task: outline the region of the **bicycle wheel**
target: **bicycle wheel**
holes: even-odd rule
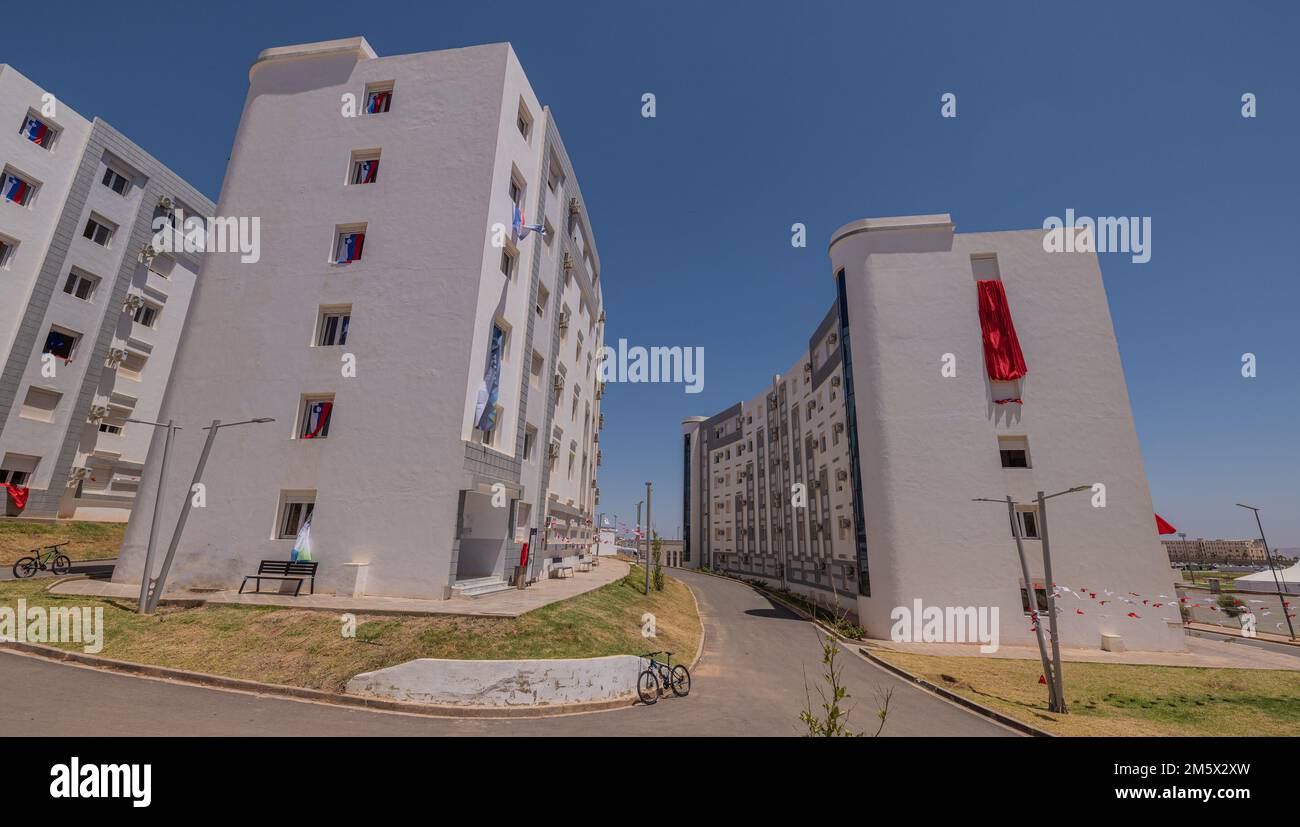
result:
[[[637,685],[637,690],[640,700],[647,705],[652,705],[657,702],[659,691],[659,682],[657,677],[652,670],[647,669],[640,674]]]
[[[70,571],[71,565],[70,559],[65,555],[58,555],[52,560],[51,568],[56,575],[61,575]]]
[[[31,557],[25,557],[18,560],[13,567],[13,574],[16,579],[21,579],[31,577],[37,571],[38,567],[37,561]]]
[[[689,672],[685,666],[681,665],[677,665],[672,668],[671,684],[671,688],[674,694],[679,697],[683,697],[689,694],[691,678]]]

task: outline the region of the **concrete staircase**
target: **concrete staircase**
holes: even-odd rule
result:
[[[488,576],[457,581],[452,587],[453,596],[472,598],[507,590],[514,587],[500,576]]]

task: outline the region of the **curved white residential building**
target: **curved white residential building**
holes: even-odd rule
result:
[[[889,637],[897,607],[999,607],[1001,641],[1028,645],[1034,640],[1027,614],[1030,589],[1045,600],[1040,521],[1032,502],[1039,490],[1051,494],[1081,485],[1104,484],[1104,508],[1093,489],[1051,499],[1047,516],[1063,644],[1098,647],[1104,635],[1118,636],[1131,649],[1182,650],[1183,635],[1168,561],[1159,541],[1097,255],[1044,251],[1043,230],[957,234],[948,215],[859,220],[836,230],[829,249],[837,301],[795,364],[758,395],[708,419],[683,422],[686,448],[686,512],[691,559],[719,569],[780,583],[824,603],[851,609],[874,637]],[[994,381],[986,362],[980,281],[1004,296],[1027,370],[1023,376]],[[1006,507],[974,499],[1015,499],[1033,583],[1025,584]],[[790,505],[796,483],[807,485],[806,507]]]
[[[552,116],[536,97],[509,43],[379,58],[362,37],[265,50],[251,68],[248,95],[221,194],[220,215],[261,217],[262,249],[258,263],[209,256],[162,414],[188,428],[173,451],[164,483],[162,523],[170,535],[198,458],[203,424],[274,416],[275,422],[222,429],[203,477],[207,504],[190,515],[169,585],[234,587],[264,559],[289,559],[299,529],[309,516],[321,590],[430,599],[503,588],[531,535],[530,574],[541,577],[554,559],[575,556],[593,545],[601,390],[593,360],[604,339],[599,258],[578,183]],[[115,579],[139,582],[153,501],[151,482],[127,534]],[[513,233],[514,210],[546,232]],[[161,444],[154,443],[145,478],[156,480]]]

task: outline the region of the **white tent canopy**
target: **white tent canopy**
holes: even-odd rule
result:
[[[1272,591],[1276,589],[1273,570],[1266,570],[1236,578],[1235,584],[1253,590],[1265,590]],[[1280,569],[1276,571],[1276,582],[1281,584],[1282,591],[1289,593],[1300,593],[1300,561],[1286,569]]]

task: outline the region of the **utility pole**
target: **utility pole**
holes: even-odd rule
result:
[[[160,506],[164,481],[166,477],[169,453],[172,445],[175,431],[182,429],[174,425],[174,420],[169,419],[166,424],[128,418],[126,422],[149,425],[155,427],[166,427],[166,432],[155,495],[150,531],[148,536],[146,556],[142,572],[141,585],[137,611],[142,614],[146,612],[152,583],[153,564],[161,514]]]
[[[650,591],[651,538],[652,536],[651,523],[651,506],[652,482],[646,481],[646,522],[647,526],[646,539],[645,594],[649,597]]]
[[[1056,587],[1052,572],[1046,509],[1046,498],[1041,490],[1037,492],[1038,526],[1042,547],[1046,593],[1048,599],[1050,638],[1052,653],[1054,687],[1058,708],[1053,711],[1064,714],[1068,712],[1063,690],[1062,663],[1060,655],[1057,610],[1055,599]]]
[[[1272,557],[1263,531],[1258,508],[1239,503],[1236,505],[1250,510],[1254,513],[1265,550],[1266,560],[1272,574],[1281,605],[1282,611],[1286,620],[1291,640],[1297,640],[1286,598],[1284,596],[1278,576],[1277,570],[1274,566]]]
[[[158,577],[148,597],[145,613],[150,614],[156,610],[159,601],[186,523],[193,506],[194,488],[199,484],[218,430],[223,427],[230,427],[245,424],[274,422],[273,418],[258,418],[224,425],[219,420],[215,420],[206,428],[208,435],[198,462],[191,485],[185,493],[185,500],[170,542],[168,550]]]

